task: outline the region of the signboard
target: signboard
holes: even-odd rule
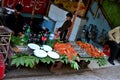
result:
[[[23,12],[31,13],[34,7],[35,10],[35,13],[40,14],[46,14],[47,11],[46,11],[49,6],[49,4],[50,0],[3,0],[2,5],[4,7],[8,7],[14,9],[15,5],[19,3],[21,3],[23,7]]]

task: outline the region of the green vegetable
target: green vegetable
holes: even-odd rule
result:
[[[13,56],[12,55],[12,60],[11,65],[16,65],[16,67],[23,66],[32,68],[36,65],[34,64],[38,64],[40,60],[38,60],[40,59],[34,56],[29,56],[31,55],[20,53],[22,54],[17,54]]]
[[[107,59],[106,61],[105,57],[97,58],[90,57],[92,58],[86,58],[86,62],[94,60],[96,60],[98,64],[100,67],[106,65],[107,63]]]
[[[72,60],[70,62],[71,67],[77,70],[79,70],[80,67],[76,61]]]
[[[21,41],[23,40],[19,37],[21,36],[11,36],[11,43],[13,46],[20,45],[27,45],[27,42]]]
[[[73,55],[72,60],[69,60],[66,55],[61,55],[60,57],[60,61],[63,63],[67,64],[70,63],[71,68],[78,70],[79,70],[80,67],[75,59],[77,58],[74,56]]]
[[[40,58],[40,61],[44,63],[50,64],[51,63],[55,63],[55,60],[47,56],[48,57],[42,58]]]
[[[46,64],[55,63],[55,60],[47,56],[48,57],[42,58],[38,58],[38,57],[27,54],[23,53],[19,53],[21,54],[17,54],[13,56],[12,55],[12,60],[11,65],[16,65],[16,67],[23,66],[32,68],[36,65],[34,64],[38,64],[39,62],[48,63]]]

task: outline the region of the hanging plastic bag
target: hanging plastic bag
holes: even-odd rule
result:
[[[110,50],[109,45],[105,45],[103,49],[103,53],[108,56],[110,56]]]

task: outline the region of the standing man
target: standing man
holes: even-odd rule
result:
[[[120,64],[120,26],[117,27],[113,29],[108,32],[109,38],[108,44],[110,48],[110,58],[109,56],[108,60],[112,65],[116,65],[114,63],[114,59],[118,59],[117,60]]]
[[[6,26],[10,28],[10,29],[14,31],[14,35],[17,36],[22,34],[23,30],[24,19],[22,15],[21,16],[22,8],[23,8],[21,4],[16,4],[15,8],[15,12],[8,15],[6,22]]]
[[[62,27],[61,27],[57,30],[60,31],[60,41],[61,41],[65,42],[66,40],[66,36],[68,32],[69,26],[70,28],[72,24],[72,20],[71,22],[73,16],[74,15],[70,12],[66,14],[66,20],[63,24]]]

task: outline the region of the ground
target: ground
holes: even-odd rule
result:
[[[79,70],[75,70],[70,68],[69,65],[65,65],[60,69],[56,69],[51,71],[50,68],[51,67],[45,67],[48,65],[42,64],[37,67],[40,67],[36,69],[24,68],[20,67],[22,68],[14,68],[14,67],[7,72],[5,77],[4,80],[120,80],[120,70],[119,72],[120,68],[120,62],[119,64],[116,60],[115,63],[115,65],[112,65],[109,63],[106,65],[102,67],[99,67],[96,63],[95,61],[91,61],[91,62],[88,66],[88,68],[81,69]]]
[[[120,68],[119,66],[112,66],[114,67],[109,67],[100,69],[90,70],[84,70],[80,72],[81,71],[78,72],[66,74],[67,73],[61,74],[55,74],[39,76],[25,77],[17,78],[13,78],[3,79],[6,80],[120,80],[120,75],[119,77],[120,73],[120,70],[119,72]]]

